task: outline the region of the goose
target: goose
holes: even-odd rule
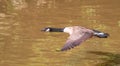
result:
[[[98,37],[99,38],[106,38],[110,35],[107,33],[105,33],[97,30],[91,29],[86,28],[81,26],[74,26],[70,27],[60,28],[46,27],[44,28],[40,31],[47,32],[64,32],[69,34],[70,36],[69,35],[68,39],[65,44],[60,51],[65,51],[75,47],[76,46],[80,45],[81,43],[90,38],[94,36]]]

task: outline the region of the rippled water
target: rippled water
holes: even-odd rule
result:
[[[6,13],[6,10],[1,10],[0,17],[0,66],[120,66],[120,37],[119,32],[120,34],[120,7],[119,0],[75,0],[77,1],[69,0],[63,0],[65,1],[57,0],[53,0],[55,1],[50,1],[42,2],[46,4],[41,4],[39,3],[37,4],[42,6],[40,7],[36,6],[32,6],[33,3],[29,3],[32,5],[27,8],[25,8],[21,10],[14,10],[14,12],[10,12]],[[68,36],[68,34],[64,33],[49,33],[41,32],[40,30],[45,27],[58,27],[73,26],[75,25],[82,26],[93,29],[97,29],[106,32],[110,33],[110,37],[106,39],[102,39],[96,38],[94,37],[83,43],[79,46],[69,51],[63,52],[61,52],[55,51],[60,49],[64,44]],[[50,3],[45,3],[48,2]]]

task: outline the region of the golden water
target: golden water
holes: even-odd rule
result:
[[[35,6],[31,1],[27,7],[20,10],[11,10],[9,6],[9,8],[2,8],[0,11],[0,62],[0,66],[120,66],[120,14],[120,1],[118,0],[65,0],[64,1],[60,0],[48,0],[50,1],[40,0],[42,1],[46,1],[41,4],[42,3],[38,3],[38,6]],[[102,39],[94,37],[81,44],[81,45],[71,50],[65,52],[61,52],[55,51],[61,49],[67,39],[68,35],[69,34],[63,33],[49,33],[41,32],[40,30],[45,27],[56,27],[75,26],[73,25],[83,26],[88,28],[97,29],[106,32],[110,33],[110,37],[106,39]]]

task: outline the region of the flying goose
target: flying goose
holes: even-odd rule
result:
[[[107,33],[106,33],[96,30],[89,29],[84,27],[78,26],[72,26],[72,27],[58,28],[47,27],[41,30],[41,31],[48,32],[64,32],[69,34],[70,35],[68,39],[65,44],[61,50],[61,51],[65,51],[75,47],[76,46],[77,46],[83,42],[83,41],[88,40],[86,39],[93,37],[91,36],[96,36],[100,38],[106,38],[110,35]]]

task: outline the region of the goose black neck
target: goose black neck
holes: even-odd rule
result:
[[[64,28],[50,28],[50,32],[63,32],[64,30]]]

